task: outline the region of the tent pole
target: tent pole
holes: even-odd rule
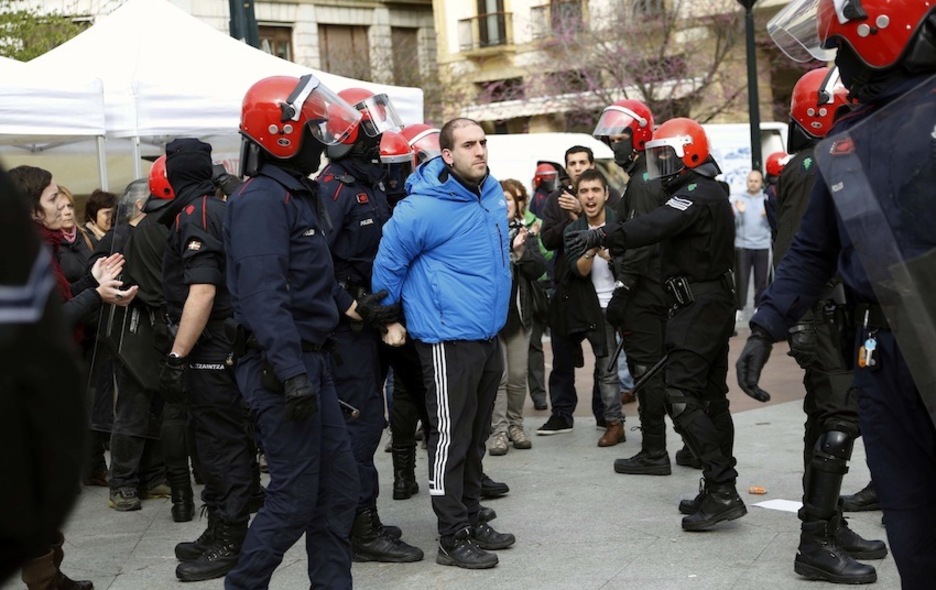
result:
[[[99,170],[99,177],[101,189],[105,191],[109,190],[108,185],[107,165],[106,158],[105,140],[104,136],[96,136]]]
[[[131,140],[134,179],[138,179],[141,178],[141,170],[140,161],[141,157],[140,144],[140,140],[139,136],[133,136]]]

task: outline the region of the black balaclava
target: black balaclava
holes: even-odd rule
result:
[[[630,173],[636,163],[637,155],[634,149],[632,136],[629,136],[616,142],[610,142],[610,146],[614,155],[614,162],[626,172]]]
[[[215,187],[212,181],[213,170],[210,145],[195,138],[182,138],[170,142],[166,148],[166,176],[176,195],[169,206],[164,208],[159,218],[160,223],[169,226],[180,211],[194,198],[215,194]]]
[[[386,172],[384,179],[385,185],[385,192],[390,206],[392,207],[401,200],[407,196],[405,185],[406,178],[412,173],[412,163],[393,163],[384,165]]]
[[[304,127],[301,147],[299,151],[291,158],[280,160],[280,166],[288,170],[294,174],[302,178],[307,177],[319,169],[321,162],[321,157],[325,150],[326,146],[314,137],[308,125]]]
[[[380,147],[381,135],[371,137],[362,132],[360,136],[346,155],[339,160],[349,171],[356,178],[371,186],[375,185],[385,176],[385,169],[380,162]]]

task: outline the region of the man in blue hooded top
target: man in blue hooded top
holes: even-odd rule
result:
[[[407,197],[397,204],[391,219],[387,222],[374,264],[371,290],[389,292],[385,305],[402,301],[408,335],[414,339],[423,369],[430,422],[429,449],[429,489],[441,539],[436,563],[472,569],[490,568],[498,564],[497,556],[485,550],[502,549],[514,544],[514,535],[499,533],[478,519],[484,445],[490,431],[491,414],[504,364],[496,335],[505,324],[511,287],[506,206],[499,183],[488,174],[486,135],[476,121],[459,117],[443,125],[440,135],[441,155],[422,164],[406,181]]]

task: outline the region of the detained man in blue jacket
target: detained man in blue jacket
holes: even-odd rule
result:
[[[504,366],[497,336],[506,321],[511,284],[506,206],[499,183],[488,174],[487,141],[483,129],[473,120],[461,118],[446,122],[440,133],[441,155],[424,163],[406,181],[408,197],[397,204],[391,219],[387,222],[373,268],[372,291],[387,290],[386,305],[402,301],[407,333],[414,339],[423,369],[430,423],[429,449],[429,490],[441,540],[436,563],[471,569],[496,567],[499,558],[486,550],[504,549],[515,543],[514,535],[499,533],[478,519],[484,445],[489,434],[493,405]]]

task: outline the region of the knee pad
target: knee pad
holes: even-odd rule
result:
[[[820,470],[838,474],[844,474],[848,472],[847,463],[851,456],[853,447],[854,437],[845,432],[834,430],[822,432],[816,442],[811,463],[812,467]]]

